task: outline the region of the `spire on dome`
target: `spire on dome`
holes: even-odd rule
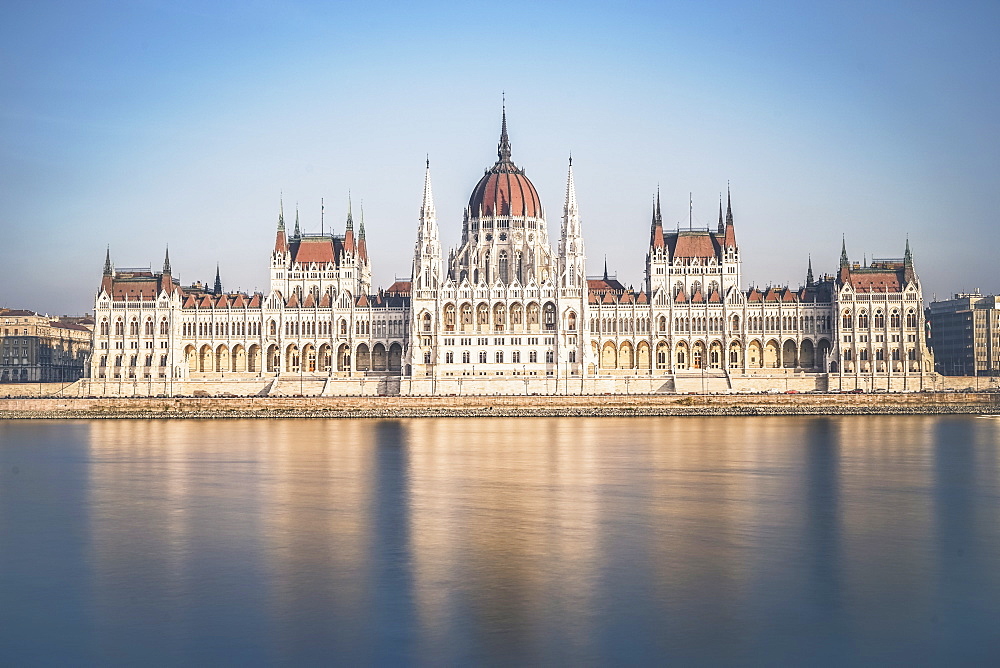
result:
[[[167,246],[163,265],[163,274],[171,274],[171,266],[169,256],[169,246]]]
[[[113,276],[113,267],[111,262],[110,253],[110,249],[109,244],[106,250],[106,256],[103,273],[104,276]]]
[[[219,267],[219,265],[217,262],[217,270],[215,278],[213,290],[213,294],[217,296],[221,295],[223,291],[222,286]]]
[[[811,253],[808,257],[808,265],[806,279],[806,283],[807,287],[814,285],[814,279],[812,266],[811,261]]]
[[[502,123],[501,134],[498,149],[498,157],[500,162],[509,162],[511,159],[511,148],[507,130],[507,126],[505,110],[505,93],[504,95],[502,105]]]

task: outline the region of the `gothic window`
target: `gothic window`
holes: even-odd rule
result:
[[[521,325],[523,321],[523,309],[520,304],[515,303],[511,306],[510,311],[510,320],[512,325]]]
[[[445,306],[444,315],[445,331],[454,331],[455,329],[456,309],[454,304],[449,304]]]
[[[900,352],[898,348],[892,350],[892,358],[895,362],[900,360]]]
[[[555,325],[556,317],[554,304],[550,302],[545,304],[544,309],[544,325],[546,330],[551,330],[555,329]]]
[[[271,320],[270,322],[269,320],[269,334],[271,337],[275,337],[277,332],[277,326],[275,321]]]
[[[917,318],[916,314],[914,310],[911,309],[906,312],[906,328],[917,328]]]
[[[692,296],[697,293],[701,291],[701,285],[700,281],[695,281],[692,283],[691,292]]]
[[[529,362],[532,363],[537,363],[538,358],[537,351],[533,350],[529,352]]]
[[[519,251],[515,253],[515,267],[516,277],[519,283],[523,284],[525,281],[522,253]]]
[[[883,311],[877,310],[874,316],[874,327],[877,329],[885,329],[885,319]]]
[[[505,250],[501,250],[499,254],[499,280],[505,284],[509,282],[508,273],[508,255]]]
[[[429,351],[425,351],[423,355],[424,363],[425,364],[430,364],[431,362],[431,352]]]
[[[527,312],[527,323],[530,325],[535,325],[539,323],[539,307],[537,303],[532,303],[528,305]]]
[[[422,330],[425,332],[431,332],[431,318],[430,314],[425,312],[422,317]]]
[[[452,351],[448,351],[445,355],[445,363],[449,364],[454,362],[454,354]]]
[[[917,359],[916,356],[916,348],[912,348],[908,350],[908,358],[910,361],[914,361]]]
[[[571,364],[576,362],[576,351],[574,350],[570,350],[568,360]]]
[[[503,351],[497,351],[495,354],[495,362],[501,365],[504,361],[504,355]]]
[[[884,359],[884,350],[880,348],[876,350],[876,360],[879,361],[883,361]]]
[[[341,319],[339,329],[340,336],[347,337],[347,323],[345,319]]]
[[[166,354],[164,354],[160,356],[160,362],[159,366],[163,367],[167,366],[167,359],[168,359]]]
[[[103,355],[100,359],[100,366],[103,367],[107,366],[107,362],[108,358],[107,355]]]
[[[153,358],[152,354],[147,354],[145,358],[145,364],[143,364],[147,367],[151,367],[152,365],[152,358]]]
[[[851,349],[848,349],[844,351],[843,357],[845,361],[851,361],[853,358],[853,354]]]
[[[109,324],[106,320],[102,320],[100,327],[100,334],[105,336],[109,334]]]
[[[480,351],[479,356],[479,362],[482,363],[486,363],[487,361],[487,352],[485,351]]]
[[[568,331],[576,331],[576,316],[575,312],[570,312],[568,316]]]
[[[505,328],[506,312],[503,304],[497,303],[494,307],[494,327],[495,331],[503,331]]]
[[[868,349],[864,348],[862,350],[861,348],[859,355],[859,359],[862,361],[867,361],[869,358]]]
[[[869,329],[869,320],[868,315],[866,311],[863,310],[858,313],[858,329]]]
[[[676,281],[674,288],[674,295],[675,299],[684,293],[684,287],[682,281]]]
[[[853,318],[852,314],[850,310],[844,310],[842,317],[842,329],[853,329]]]
[[[466,303],[461,306],[461,323],[464,325],[468,324],[471,325],[473,321],[473,310],[471,304]]]
[[[901,325],[901,320],[899,310],[893,309],[890,314],[890,327],[898,329]]]
[[[489,325],[489,309],[487,305],[483,303],[477,306],[477,323],[480,325]]]
[[[521,361],[520,355],[520,351],[513,351],[512,354],[512,363],[520,363]]]
[[[546,362],[549,363],[553,363],[554,361],[554,352],[552,351],[546,351]]]
[[[467,364],[470,363],[471,359],[471,353],[468,351],[464,351],[462,354],[462,362]]]

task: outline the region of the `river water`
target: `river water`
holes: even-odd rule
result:
[[[445,665],[622,665],[672,662],[687,665],[998,664],[1000,648],[1000,420],[975,417],[847,417],[551,419],[12,421],[0,422],[0,665],[322,664]]]

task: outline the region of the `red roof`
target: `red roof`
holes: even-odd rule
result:
[[[411,281],[395,281],[386,291],[386,293],[392,296],[409,296],[411,289]]]
[[[670,235],[670,240],[672,247],[672,258],[689,258],[710,259],[718,256],[718,245],[714,236],[707,232],[682,232]]]
[[[292,260],[300,264],[317,263],[321,264],[332,263],[336,263],[335,255],[332,241],[328,238],[305,238],[296,243],[293,241],[292,256]]]
[[[850,274],[850,282],[853,288],[858,292],[902,292],[902,286],[899,274],[896,272],[858,272],[852,271]]]

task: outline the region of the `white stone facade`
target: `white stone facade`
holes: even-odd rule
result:
[[[933,364],[925,342],[922,296],[907,242],[904,258],[857,265],[842,251],[839,274],[814,279],[810,265],[805,287],[744,289],[731,203],[720,213],[718,230],[663,230],[658,197],[654,203],[644,287],[631,291],[607,275],[587,279],[584,237],[570,162],[558,244],[552,251],[543,209],[531,182],[512,162],[505,117],[496,163],[480,180],[464,213],[461,246],[443,256],[428,163],[410,280],[373,292],[363,221],[356,237],[350,212],[345,235],[302,234],[297,223],[289,237],[280,214],[267,294],[238,294],[195,286],[183,287],[172,277],[168,257],[162,270],[114,270],[108,258],[96,304],[90,391],[95,394],[521,394],[766,391],[848,389],[918,390],[930,386]]]

